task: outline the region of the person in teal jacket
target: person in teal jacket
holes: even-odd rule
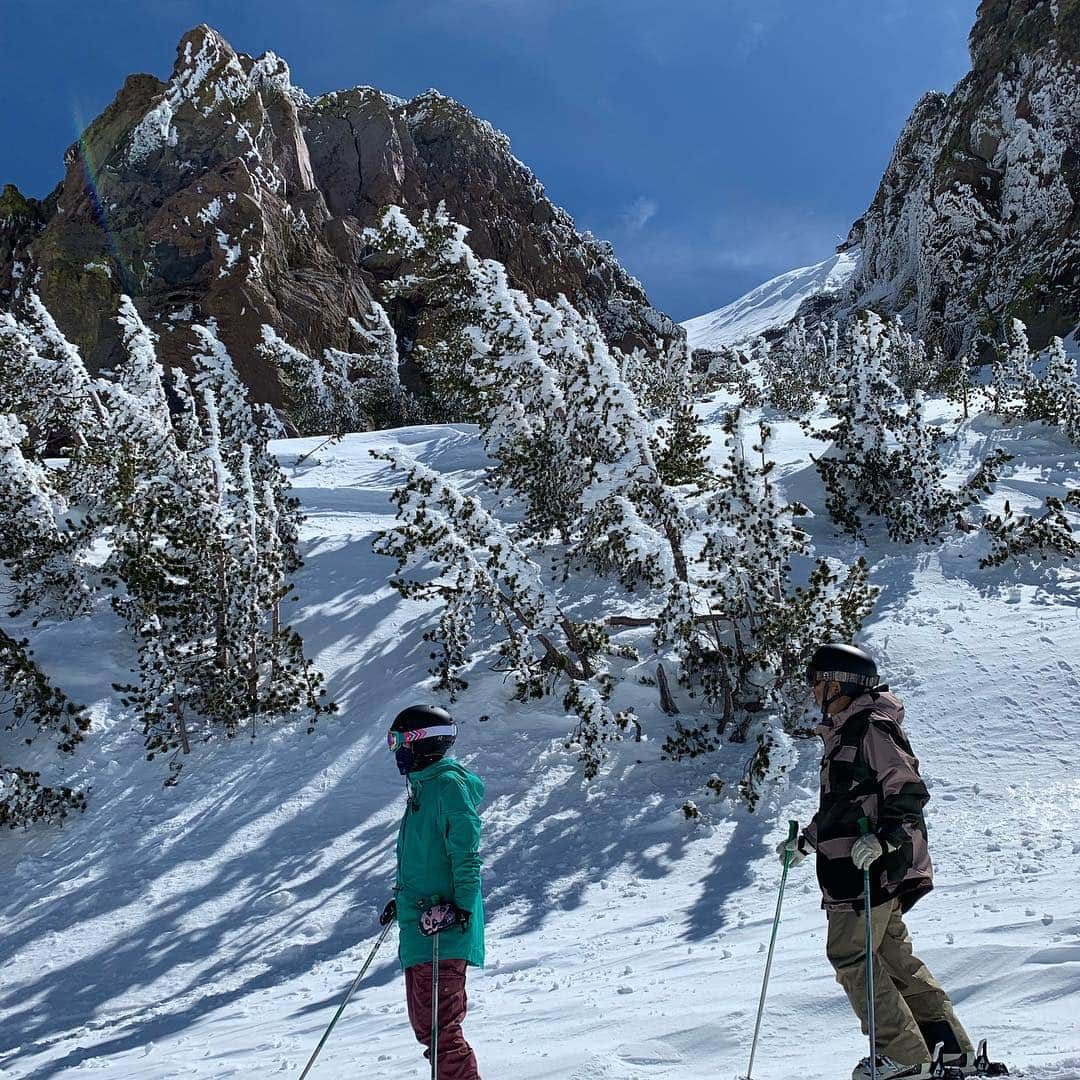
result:
[[[399,714],[391,726],[387,741],[407,782],[408,800],[398,833],[395,895],[382,914],[383,925],[396,918],[399,929],[399,960],[404,971],[409,1018],[415,1034],[430,1061],[433,1041],[437,1048],[437,1080],[480,1080],[475,1055],[461,1031],[467,1009],[466,974],[468,966],[482,967],[485,959],[480,847],[481,827],[478,808],[485,792],[482,780],[448,755],[456,737],[456,726],[448,712],[436,706],[412,706]],[[437,936],[438,980],[433,962]]]

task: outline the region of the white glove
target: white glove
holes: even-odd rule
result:
[[[788,864],[789,868],[797,865],[805,859],[807,854],[807,848],[803,836],[792,839],[785,839],[776,845],[775,849],[779,860],[783,863],[786,856],[790,853]]]
[[[875,835],[867,834],[859,837],[855,842],[852,849],[851,858],[857,869],[864,871],[882,856],[884,850],[881,842]]]

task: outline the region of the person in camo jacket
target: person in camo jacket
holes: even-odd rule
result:
[[[976,1071],[974,1049],[946,993],[915,953],[902,916],[934,886],[923,808],[930,798],[903,726],[904,706],[879,680],[875,662],[864,651],[849,645],[829,644],[816,649],[806,673],[823,716],[816,732],[824,742],[819,809],[800,836],[776,845],[779,857],[796,866],[812,849],[817,855],[817,872],[828,923],[826,953],[864,1029],[868,1033],[863,870],[870,867],[876,1036],[876,1074],[879,1080],[926,1075],[935,1045],[943,1043],[943,1062],[968,1075]],[[854,1068],[853,1080],[871,1076],[868,1056]],[[866,819],[870,831],[863,836],[859,819]]]

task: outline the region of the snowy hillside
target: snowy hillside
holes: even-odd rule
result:
[[[855,248],[834,255],[818,264],[789,271],[764,283],[738,299],[719,309],[681,323],[688,333],[688,342],[691,349],[713,349],[746,341],[770,330],[782,327],[792,320],[805,301],[818,296],[830,296],[840,292],[849,282],[857,271],[860,251]]]
[[[388,717],[426,697],[428,605],[403,600],[385,584],[392,563],[371,553],[371,535],[392,520],[391,475],[367,450],[396,445],[476,491],[482,456],[474,427],[417,427],[352,436],[297,468],[297,457],[314,439],[276,444],[308,515],[297,624],[342,710],[309,736],[298,726],[195,749],[178,787],[161,790],[162,769],[141,760],[141,738],[114,709],[109,684],[127,674],[128,641],[110,615],[48,631],[37,656],[74,696],[94,705],[94,729],[77,759],[93,786],[90,811],[58,833],[43,829],[3,836],[0,1077],[23,1080],[92,1076],[105,1080],[297,1076],[377,933],[377,913],[388,897],[402,787],[383,739]],[[745,1071],[779,870],[772,849],[791,815],[805,821],[816,803],[816,746],[803,746],[790,788],[756,814],[701,794],[716,759],[678,765],[658,760],[667,726],[651,688],[623,682],[617,693],[638,707],[649,741],[619,744],[599,780],[586,783],[562,742],[569,723],[552,700],[527,708],[513,704],[499,674],[479,667],[457,706],[460,756],[487,781],[485,852],[489,969],[471,978],[468,1030],[484,1076],[498,1080],[728,1080]],[[1076,994],[1080,989],[1080,739],[1080,575],[1075,568],[977,570],[980,539],[961,536],[939,548],[870,546],[874,579],[885,591],[865,638],[908,708],[908,728],[933,794],[928,818],[939,886],[909,917],[918,950],[952,993],[965,1026],[1033,1080],[1080,1079]],[[755,1076],[768,1080],[846,1078],[865,1045],[824,956],[824,923],[811,864],[792,870]],[[401,979],[389,945],[336,1030],[313,1076],[394,1080],[428,1075],[404,1015]],[[1080,483],[1076,451],[1038,425],[1001,429],[976,419],[945,452],[955,478],[998,445],[1017,455],[992,502],[1034,507],[1054,485]],[[816,548],[849,561],[866,548],[833,536],[809,454],[822,450],[793,423],[775,421],[777,468],[786,495],[809,504]],[[722,401],[699,406],[717,440]],[[679,808],[689,795],[702,807],[704,821],[687,821]]]

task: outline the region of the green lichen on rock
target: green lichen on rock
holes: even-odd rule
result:
[[[32,214],[35,210],[38,200],[30,199],[24,196],[14,184],[7,183],[0,194],[0,217],[7,217],[22,216]]]

